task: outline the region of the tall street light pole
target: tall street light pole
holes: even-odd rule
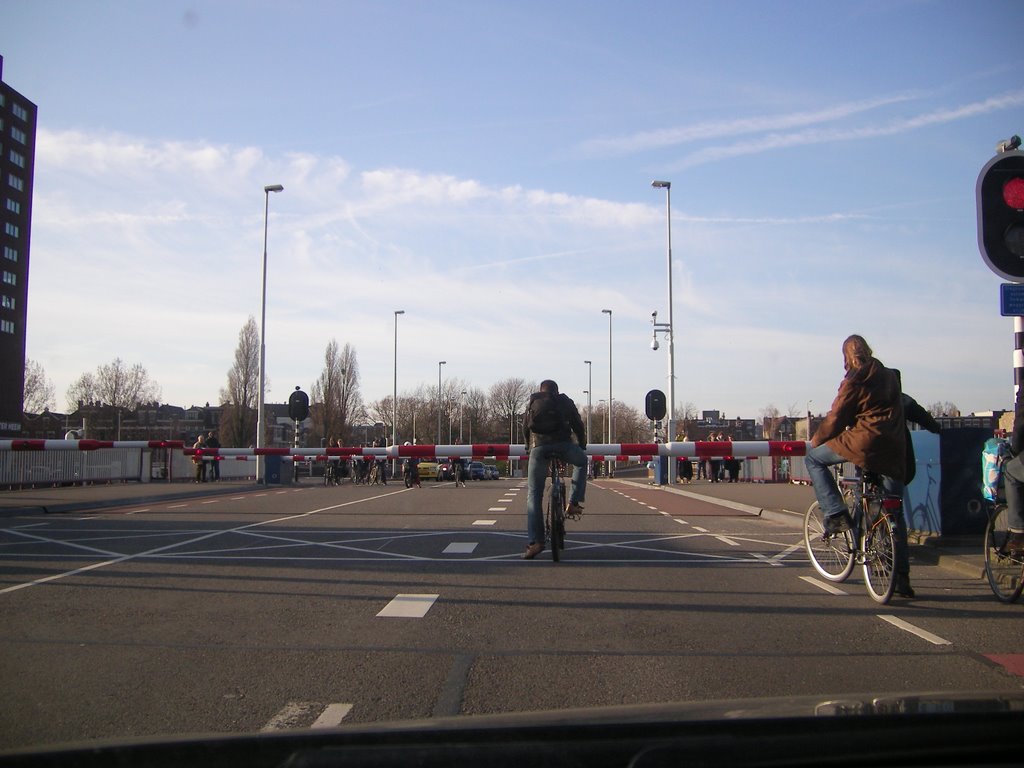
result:
[[[279,184],[265,186],[265,211],[264,244],[262,264],[262,283],[261,308],[259,374],[256,449],[264,448],[265,418],[264,412],[265,384],[265,328],[266,306],[267,266],[267,250],[269,199],[270,192],[283,192],[283,186]],[[258,455],[257,462],[257,483],[265,483],[264,458]]]
[[[588,378],[587,403],[587,441],[591,442],[593,439],[591,432],[592,390],[593,392],[592,381],[592,361],[588,360],[583,361],[588,367]],[[588,466],[590,461],[588,457]]]
[[[439,361],[438,366],[438,401],[437,399],[438,416],[437,439],[436,444],[441,444],[441,367],[446,364],[446,361]]]
[[[602,313],[608,314],[608,336],[609,358],[609,377],[608,420],[608,437],[607,442],[610,443],[614,441],[613,432],[613,399],[612,384],[613,380],[612,375],[613,368],[612,347],[612,309],[602,309]],[[614,460],[609,460],[606,462],[607,474],[611,476],[611,469],[614,465]]]
[[[393,372],[394,376],[393,381],[393,418],[392,437],[391,444],[396,446],[397,442],[397,352],[398,338],[398,317],[406,312],[403,310],[394,310],[394,361]],[[397,475],[398,467],[397,469],[398,461],[396,457],[392,463],[392,476]]]
[[[671,222],[671,182],[654,180],[651,187],[664,189],[666,193],[667,262],[668,322],[667,327],[669,381],[668,382],[668,412],[669,420],[666,432],[666,443],[675,439],[675,406],[674,329],[672,267]],[[676,481],[677,462],[669,460],[668,482],[672,486]]]

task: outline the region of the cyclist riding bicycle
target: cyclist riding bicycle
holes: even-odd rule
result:
[[[829,467],[847,461],[865,470],[879,474],[886,478],[886,489],[895,493],[906,477],[906,432],[901,387],[898,375],[875,358],[868,343],[860,335],[851,335],[843,343],[842,348],[846,373],[828,414],[811,437],[812,446],[805,457],[805,464],[824,518],[826,533],[837,534],[850,527],[850,519],[845,502]],[[904,573],[897,581],[896,593],[912,595],[907,577]]]
[[[1007,541],[1007,547],[1012,554],[1024,553],[1024,397],[1017,402],[1010,448],[1014,456],[1003,464],[1004,490],[1007,504],[1009,537]]]
[[[551,458],[557,457],[573,465],[572,486],[567,515],[580,515],[583,511],[582,504],[585,498],[587,457],[585,450],[587,442],[586,430],[575,403],[566,395],[559,393],[557,384],[552,380],[543,380],[539,391],[531,395],[523,423],[525,446],[529,449],[532,435],[534,446],[530,452],[528,466],[527,524],[528,546],[522,558],[531,560],[543,551],[545,538],[542,505],[547,469]],[[578,442],[572,441],[574,433]]]

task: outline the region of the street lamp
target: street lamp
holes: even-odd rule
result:
[[[602,309],[602,313],[608,314],[609,379],[608,418],[608,435],[607,442],[610,443],[614,440],[613,435],[613,418],[612,414],[613,408],[612,379],[612,309]],[[607,464],[608,475],[611,476],[612,461],[608,461]]]
[[[264,412],[265,384],[265,327],[266,305],[267,263],[267,247],[269,200],[269,193],[283,191],[283,186],[279,184],[265,186],[265,213],[264,244],[262,264],[262,283],[261,308],[258,403],[256,449],[264,448],[265,417]],[[264,471],[264,458],[258,454],[257,463],[257,483],[265,482]]]
[[[460,445],[463,441],[463,429],[464,407],[464,402],[467,391],[463,390],[461,393],[460,406],[460,426],[459,437]]]
[[[397,445],[397,345],[398,337],[397,333],[398,327],[398,316],[404,314],[405,310],[396,310],[394,313],[394,365],[393,370],[394,374],[393,385],[393,412],[392,445]],[[398,467],[398,459],[394,458],[392,464],[392,476],[397,475]]]
[[[666,442],[674,440],[675,400],[674,345],[674,324],[672,278],[671,217],[671,182],[655,180],[651,183],[653,188],[665,189],[666,195],[667,258],[668,320],[666,334],[668,345],[668,365],[669,369],[668,396],[668,428],[666,432]],[[676,480],[676,461],[669,461],[668,481],[671,486]],[[655,322],[655,347],[658,327]]]
[[[438,366],[438,397],[437,399],[438,417],[437,439],[436,444],[441,444],[441,366],[445,365],[447,361],[439,361]]]
[[[588,360],[583,361],[588,367],[588,390],[586,391],[587,397],[587,438],[588,442],[592,441],[591,426],[591,413],[592,407],[591,402],[592,393],[593,389],[592,384],[592,361]]]

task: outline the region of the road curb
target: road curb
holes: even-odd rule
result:
[[[0,506],[0,517],[8,517],[32,515],[63,514],[150,504],[209,496],[217,496],[263,490],[260,486],[233,487],[226,486],[221,488],[213,487],[200,490],[191,489],[168,493],[137,497],[70,501],[51,504],[28,504],[21,506]]]

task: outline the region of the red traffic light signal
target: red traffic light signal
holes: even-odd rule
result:
[[[1024,282],[1024,151],[1008,151],[997,155],[985,165],[979,175],[976,189],[979,249],[983,258],[993,272],[1007,280],[1015,282]]]
[[[655,421],[660,421],[666,416],[666,396],[661,390],[652,390],[647,393],[645,400],[645,408],[648,419]]]
[[[309,403],[308,396],[297,387],[296,390],[290,395],[288,403],[288,410],[290,418],[296,421],[303,421],[308,417],[309,411]]]

